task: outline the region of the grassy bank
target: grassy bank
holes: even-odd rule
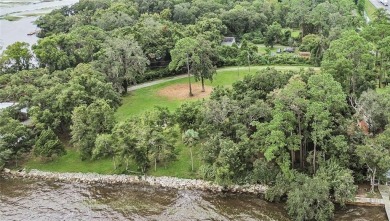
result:
[[[23,17],[17,16],[8,15],[0,17],[0,20],[15,21],[17,21],[21,19]]]
[[[370,20],[374,19],[374,15],[377,9],[376,8],[371,2],[370,0],[365,0],[365,9],[367,14],[370,19]]]
[[[122,121],[128,118],[136,116],[148,110],[152,110],[157,105],[167,107],[172,110],[180,106],[186,99],[171,99],[159,96],[157,92],[165,87],[174,85],[187,83],[188,79],[184,78],[155,85],[140,89],[129,93],[129,95],[123,98],[123,104],[117,111],[115,115],[118,121]],[[61,157],[51,162],[44,163],[37,159],[31,159],[23,165],[28,169],[38,169],[43,171],[60,172],[95,172],[103,174],[111,174],[121,172],[114,170],[113,163],[111,158],[92,161],[81,161],[79,152],[73,148],[67,147],[67,155]],[[177,152],[177,160],[167,165],[160,165],[155,172],[153,167],[149,171],[149,175],[160,176],[173,176],[183,178],[197,178],[197,174],[191,171],[190,150],[179,140],[176,146]],[[248,67],[230,67],[219,69],[217,74],[212,82],[207,81],[206,84],[213,87],[218,86],[230,86],[236,81],[241,79],[248,74],[253,74],[257,71],[266,68],[265,66],[256,66],[251,68],[250,73]],[[201,164],[201,159],[199,147],[193,147],[195,172]],[[279,70],[298,70],[309,67],[296,66],[274,66]],[[130,161],[130,171],[136,171],[137,169]]]
[[[73,148],[67,148],[67,154],[50,162],[43,162],[36,158],[31,159],[23,166],[28,169],[36,169],[44,171],[57,172],[75,172],[107,174],[114,174],[120,172],[124,169],[124,165],[119,169],[115,171],[112,158],[101,159],[97,160],[89,160],[81,161],[79,152]],[[191,171],[190,150],[180,142],[177,143],[176,148],[178,154],[176,160],[166,165],[158,165],[157,170],[154,172],[154,164],[147,174],[155,176],[172,176],[182,178],[196,178],[197,174]],[[194,147],[193,151],[194,157],[194,165],[195,171],[199,168],[201,160],[199,148]],[[129,171],[137,171],[136,165],[131,162],[129,164]]]

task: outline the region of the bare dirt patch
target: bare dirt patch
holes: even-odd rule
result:
[[[190,97],[189,94],[189,88],[188,84],[174,84],[176,85],[171,85],[164,88],[158,91],[157,93],[159,96],[166,97],[170,99],[177,99],[181,100],[194,99],[204,98],[209,96],[212,91],[212,87],[208,86],[205,86],[205,92],[201,92],[202,88],[203,87],[199,84],[192,84],[192,92],[194,96]]]
[[[358,184],[357,194],[356,195],[357,197],[372,198],[377,198],[382,199],[381,194],[380,195],[377,185],[374,189],[375,193],[371,193],[369,192],[371,187],[369,183],[367,182],[365,183]]]

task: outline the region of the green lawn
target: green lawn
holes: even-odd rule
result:
[[[291,37],[296,38],[298,38],[300,34],[300,31],[298,30],[293,30],[291,33]]]
[[[371,20],[374,19],[374,15],[377,9],[376,8],[369,0],[365,0],[365,9],[368,16]]]
[[[196,174],[197,169],[201,166],[201,162],[200,147],[193,147],[194,167],[194,172],[191,171],[191,164],[190,149],[181,142],[176,146],[178,153],[177,159],[164,167],[164,165],[158,166],[156,171],[154,171],[154,166],[149,170],[149,175],[158,176],[170,176],[182,178],[199,178],[197,172]]]
[[[157,92],[164,87],[176,84],[187,83],[188,78],[184,78],[148,87],[131,92],[128,96],[124,97],[122,106],[116,111],[116,118],[121,121],[152,109],[157,105],[167,107],[172,110],[178,107],[185,100],[174,100],[158,96]],[[119,171],[114,171],[112,159],[104,159],[92,161],[81,161],[78,151],[72,148],[67,148],[67,154],[51,162],[43,163],[37,159],[33,158],[23,165],[28,169],[37,169],[45,171],[62,172],[94,172],[104,174],[112,174]],[[177,160],[165,166],[159,165],[156,172],[153,166],[149,171],[149,175],[160,176],[172,176],[186,178],[195,178],[199,177],[196,173],[191,171],[190,150],[186,147],[179,140],[176,146],[178,153]],[[207,81],[206,84],[214,87],[219,85],[224,86],[230,86],[234,82],[241,79],[246,75],[256,73],[258,70],[266,68],[265,66],[253,66],[250,73],[248,67],[227,67],[218,70],[213,82]],[[195,171],[200,167],[201,160],[199,147],[194,147],[193,151],[194,155],[194,163]],[[279,70],[296,70],[309,67],[297,66],[273,66]],[[136,171],[135,166],[130,161],[130,171]]]
[[[94,172],[102,174],[113,174],[114,172],[113,164],[111,159],[105,159],[94,161],[86,160],[88,161],[81,161],[79,152],[72,148],[67,148],[67,154],[50,162],[43,162],[36,158],[30,159],[24,166],[28,169],[37,169],[45,171],[58,172]]]

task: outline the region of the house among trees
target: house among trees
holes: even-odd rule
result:
[[[224,37],[223,41],[222,41],[221,45],[226,46],[231,46],[235,43],[236,43],[235,37]]]

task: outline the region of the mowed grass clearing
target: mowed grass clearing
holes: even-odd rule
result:
[[[184,78],[147,87],[130,92],[128,96],[124,97],[122,106],[118,109],[115,115],[118,121],[123,121],[129,118],[134,117],[145,112],[152,109],[156,106],[166,107],[173,111],[187,100],[179,99],[171,99],[162,97],[158,95],[158,91],[166,87],[177,84],[188,83],[188,78]],[[60,172],[93,172],[103,174],[113,174],[121,171],[114,170],[112,158],[101,159],[97,160],[89,160],[81,161],[79,152],[75,148],[67,147],[67,154],[56,159],[50,162],[43,162],[36,158],[32,158],[23,165],[26,169],[38,169],[43,171]],[[194,172],[191,171],[190,149],[183,144],[180,138],[175,145],[177,152],[177,160],[165,165],[158,165],[156,172],[153,164],[148,172],[149,175],[158,176],[171,176],[183,178],[200,178],[196,171],[201,165],[200,146],[193,147],[194,161]],[[231,67],[223,68],[218,70],[213,82],[206,81],[206,84],[213,87],[218,86],[230,86],[238,80],[243,79],[245,75],[254,74],[259,70],[266,68],[266,66],[252,66],[249,73],[249,67]],[[303,68],[310,68],[306,66],[273,66],[279,70],[293,70],[297,71]],[[136,171],[137,169],[134,163],[130,162],[129,171]],[[319,68],[314,69],[319,71]]]

